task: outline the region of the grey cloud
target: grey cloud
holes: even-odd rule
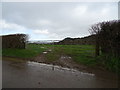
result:
[[[52,39],[53,38],[61,38],[69,36],[74,37],[78,37],[85,36],[89,34],[88,30],[90,26],[91,25],[97,22],[108,20],[117,19],[117,15],[113,14],[117,12],[117,6],[116,8],[117,3],[97,3],[93,2],[89,3],[67,3],[39,3],[32,3],[26,2],[28,3],[23,2],[20,3],[3,3],[3,10],[2,15],[3,13],[3,18],[6,22],[13,23],[20,25],[28,29],[29,31],[27,32],[34,32],[34,30],[48,29],[48,31],[50,34],[48,37]],[[78,9],[75,11],[76,7]],[[102,10],[107,10],[105,11],[103,12],[104,11]],[[108,12],[106,13],[105,14],[104,12]],[[113,13],[113,10],[115,12]],[[102,12],[104,13],[102,14]],[[81,14],[82,13],[84,14]]]

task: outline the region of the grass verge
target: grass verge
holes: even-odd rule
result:
[[[28,44],[26,48],[27,49],[10,49],[12,48],[6,49],[2,49],[2,56],[8,56],[22,58],[30,58],[34,57],[38,55],[47,49],[45,48],[40,48],[43,46],[32,44]]]

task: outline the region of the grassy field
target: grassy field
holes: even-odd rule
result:
[[[61,57],[59,56],[65,55],[63,56],[68,56],[72,57],[73,60],[78,63],[82,63],[87,65],[91,65],[96,64],[96,60],[94,58],[94,46],[90,45],[42,45],[28,44],[26,48],[27,49],[3,49],[2,51],[2,55],[5,56],[9,56],[21,58],[31,58],[36,56],[40,54],[42,54],[43,51],[46,51],[50,49],[53,50],[50,53],[46,54],[46,57],[48,61],[52,61],[57,60]]]
[[[90,45],[53,45],[52,48],[53,48],[52,52],[47,54],[47,59],[51,61],[54,60],[59,59],[61,55],[62,56],[68,56],[72,57],[72,58],[75,62],[84,64],[88,65],[92,65],[96,64],[96,61],[94,57],[94,46]]]
[[[117,69],[118,63],[117,65],[118,61],[118,58],[110,58],[108,55],[108,59],[104,58],[104,56],[95,57],[95,49],[93,45],[40,45],[32,44],[28,44],[26,48],[27,49],[3,49],[2,52],[2,56],[7,56],[21,58],[31,58],[36,57],[36,56],[41,54],[45,51],[47,51],[51,50],[52,51],[46,54],[45,55],[46,61],[52,62],[59,59],[62,56],[67,56],[71,57],[73,61],[77,62],[79,64],[83,64],[89,66],[95,66],[100,65],[104,66],[110,70],[112,71],[116,71]]]

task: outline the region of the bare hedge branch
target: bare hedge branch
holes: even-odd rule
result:
[[[92,34],[96,34],[96,56],[98,56],[100,51],[105,54],[108,54],[119,57],[120,53],[120,20],[114,20],[112,21],[102,22],[94,25],[90,27],[92,28],[88,29],[90,30]]]

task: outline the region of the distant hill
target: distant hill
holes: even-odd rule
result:
[[[69,38],[69,37],[64,39],[64,40],[57,42],[53,43],[55,44],[66,45],[94,45],[95,43],[95,35],[91,35],[86,37],[80,38]]]
[[[53,44],[60,41],[61,40],[30,40],[32,41],[28,41],[28,43],[41,44]]]

